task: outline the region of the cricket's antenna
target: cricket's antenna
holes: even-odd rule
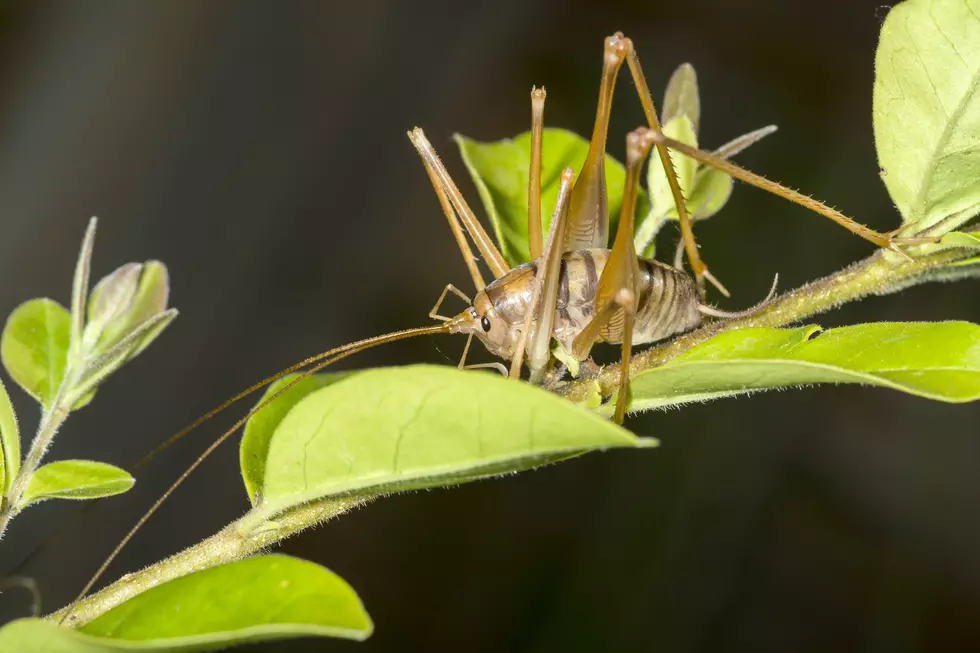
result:
[[[134,474],[161,453],[204,423],[251,394],[289,374],[302,369],[325,358],[352,349],[363,347],[371,343],[376,339],[372,338],[351,343],[320,354],[309,357],[252,385],[198,418],[168,438],[126,470]],[[63,533],[66,527],[72,524],[74,520],[85,514],[103,499],[97,498],[92,500],[77,513],[75,518],[60,525],[56,528],[38,545],[14,567],[7,572],[7,576],[17,576],[42,552]]]
[[[65,610],[59,624],[63,624],[71,615],[79,601],[83,599],[137,532],[189,476],[225,441],[247,422],[256,413],[304,379],[337,361],[369,348],[403,339],[430,334],[451,333],[450,329],[456,326],[455,319],[438,325],[403,330],[359,341],[335,348],[304,360],[252,387],[257,388],[313,362],[317,363],[269,397],[261,401],[206,448],[190,466],[186,469],[142,516],[117,545],[77,596]],[[182,435],[198,424],[204,421],[249,392],[246,391],[200,419],[176,435]],[[166,442],[175,440],[175,435]]]

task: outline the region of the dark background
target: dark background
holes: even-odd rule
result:
[[[488,141],[526,130],[530,85],[548,86],[547,124],[586,133],[591,129],[603,36],[621,29],[634,39],[658,101],[671,70],[684,60],[697,66],[702,90],[702,142],[709,148],[756,127],[775,122],[781,131],[740,158],[745,165],[807,191],[880,230],[896,226],[897,216],[878,176],[870,119],[874,48],[887,8],[873,1],[605,2],[589,7],[549,0],[426,3],[366,0],[362,2],[28,2],[3,5],[0,22],[0,312],[36,295],[67,301],[77,247],[90,214],[102,218],[94,262],[99,276],[128,260],[163,259],[170,267],[179,320],[147,352],[106,385],[91,406],[73,415],[50,455],[130,463],[190,420],[252,382],[304,356],[351,340],[427,322],[426,312],[444,284],[469,279],[405,129],[422,125],[475,206],[480,205],[449,138],[454,131]],[[632,430],[663,439],[658,451],[598,454],[505,480],[391,497],[286,543],[282,550],[329,565],[358,590],[377,625],[367,644],[314,640],[252,647],[248,651],[394,650],[541,651],[974,651],[980,641],[979,407],[940,404],[880,389],[822,387],[698,405],[630,420]],[[815,215],[740,185],[726,211],[697,230],[711,268],[736,293],[729,309],[756,302],[777,270],[788,288],[870,254],[871,246]],[[66,604],[125,530],[219,429],[214,424],[164,454],[140,474],[135,491],[102,503],[29,564],[49,610]],[[179,490],[112,567],[111,579],[200,540],[246,510],[234,445],[228,444]],[[818,319],[826,326],[871,320],[980,319],[975,284],[927,286],[853,305]],[[10,568],[80,506],[49,501],[17,520],[2,545],[3,567]],[[456,359],[463,340],[434,338],[390,345],[344,362],[349,367]],[[643,119],[624,73],[617,95],[609,147],[620,157],[624,133]],[[34,405],[17,390],[15,396],[26,433],[35,428]],[[1,603],[8,617],[26,612],[26,597],[8,592]]]

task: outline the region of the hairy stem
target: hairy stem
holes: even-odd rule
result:
[[[745,327],[782,327],[870,295],[885,295],[925,282],[960,276],[976,276],[977,269],[957,270],[950,265],[975,253],[965,249],[948,249],[914,259],[904,259],[893,253],[879,250],[871,256],[838,272],[805,285],[775,298],[767,307],[751,317],[714,322],[632,356],[630,368],[631,375],[657,367],[713,336],[723,332]],[[596,378],[573,381],[559,388],[558,393],[573,401],[585,401],[594,389],[594,383],[598,382],[603,396],[608,396],[618,387],[620,370],[616,363],[603,367]]]
[[[2,538],[10,522],[21,510],[20,501],[32,476],[39,466],[53,439],[67,418],[71,408],[71,402],[67,395],[71,374],[69,370],[50,407],[43,412],[36,435],[24,460],[2,503],[0,510],[0,538]]]
[[[214,535],[183,551],[137,572],[125,575],[114,583],[78,602],[74,607],[70,606],[48,616],[49,620],[72,627],[82,626],[121,603],[153,587],[185,575],[246,557],[305,529],[327,521],[369,501],[372,497],[347,497],[322,500],[292,508],[277,517],[274,524],[269,527],[253,530],[243,535],[239,526],[250,517],[251,513],[230,524]]]
[[[736,328],[765,326],[778,327],[793,323],[865,296],[887,294],[927,281],[978,275],[980,265],[955,267],[955,263],[970,256],[971,250],[948,249],[914,259],[906,259],[889,252],[879,251],[863,261],[776,298],[765,309],[750,317],[713,323],[637,354],[631,365],[631,374],[657,367],[712,336]],[[202,542],[136,573],[130,574],[74,605],[50,615],[49,619],[75,627],[85,624],[126,600],[157,585],[190,573],[242,558],[263,549],[307,528],[340,515],[368,501],[371,496],[323,500],[293,508],[275,518],[274,527],[253,529],[254,510]],[[595,379],[574,381],[560,387],[557,391],[572,400],[581,401],[588,397],[597,379],[604,394],[609,395],[618,385],[619,367],[615,364],[604,367]]]

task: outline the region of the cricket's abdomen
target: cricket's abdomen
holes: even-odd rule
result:
[[[650,343],[693,328],[701,323],[698,294],[693,280],[681,271],[658,262],[638,257],[639,280],[638,305],[633,331],[633,344]],[[562,259],[553,336],[567,351],[571,351],[572,342],[592,318],[598,281],[611,251],[607,249],[595,248],[566,252]],[[487,287],[487,293],[499,315],[512,325],[523,325],[531,294],[531,281],[538,272],[538,260],[517,267]],[[624,316],[620,310],[600,333],[599,342],[622,343]]]
[[[653,342],[690,329],[700,324],[701,316],[698,310],[698,294],[693,280],[683,272],[658,262],[638,257],[637,264],[639,269],[638,306],[633,328],[632,342],[637,345]],[[566,253],[563,258],[555,322],[554,337],[567,351],[571,351],[571,343],[592,318],[598,280],[611,252],[607,249],[586,249]],[[624,313],[619,310],[600,333],[599,342],[621,343],[623,339]]]

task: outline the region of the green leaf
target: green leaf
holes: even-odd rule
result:
[[[676,216],[676,206],[664,169],[659,156],[653,155],[647,169],[647,188],[653,208],[658,214]],[[698,168],[698,163],[695,159],[672,151],[670,155],[684,197],[689,200],[694,188],[694,181]],[[694,147],[698,145],[697,135],[692,120],[685,115],[678,115],[663,125],[663,133],[673,139]]]
[[[355,493],[390,492],[453,484],[525,469],[595,449],[648,446],[656,441],[642,439],[586,410],[534,386],[483,372],[462,371],[445,367],[421,365],[359,372],[306,396],[285,416],[273,435],[266,462],[263,504],[257,510],[256,523],[272,517],[283,509],[318,498]]]
[[[697,220],[710,218],[723,208],[729,199],[733,190],[733,181],[730,176],[716,169],[709,167],[702,167],[696,174],[693,192],[688,200],[689,213]],[[676,218],[676,208],[673,208],[668,215]]]
[[[0,496],[10,487],[20,468],[20,443],[19,430],[16,415],[8,394],[3,383],[0,381]]]
[[[91,269],[91,263],[97,227],[97,218],[93,217],[89,222],[82,243],[73,278],[69,335],[69,355],[74,361],[81,351],[83,331],[85,316],[85,302],[88,292]]]
[[[954,214],[959,214],[958,219],[944,222],[944,231],[955,229],[980,211],[980,34],[980,0],[910,0],[893,7],[884,22],[875,61],[876,76],[873,95],[873,115],[875,139],[884,183],[906,223],[916,223],[916,231],[920,232]]]
[[[944,235],[940,241],[940,245],[952,247],[965,247],[969,248],[980,249],[980,234],[973,232],[949,232]]]
[[[85,328],[85,341],[92,347],[98,342],[106,326],[120,318],[129,307],[136,293],[142,271],[142,265],[137,263],[127,263],[101,279],[92,291],[88,304],[88,322]]]
[[[313,636],[364,640],[371,634],[372,624],[354,590],[333,572],[313,563],[281,555],[264,555],[215,567],[173,580],[138,595],[77,630],[60,628],[47,621],[24,619],[12,622],[0,630],[0,653],[115,653],[125,651],[148,651],[158,653],[192,653],[221,650],[235,645]]]
[[[30,300],[17,307],[8,319],[0,339],[0,356],[10,376],[26,391],[36,399],[46,408],[50,407],[64,376],[69,345],[70,319],[68,311],[54,300],[44,298]]]
[[[528,176],[530,153],[530,132],[525,132],[514,138],[488,143],[477,142],[458,134],[454,136],[465,164],[472,177],[493,227],[501,252],[512,266],[529,260],[527,233]],[[548,128],[543,131],[542,150],[542,216],[546,233],[557,198],[560,174],[568,166],[578,173],[586,158],[589,142],[576,134],[562,129]],[[614,233],[621,209],[625,170],[622,164],[607,154],[606,164],[607,199],[610,218],[610,238]],[[640,188],[636,211],[637,220],[642,220],[649,210],[649,203],[645,192]]]
[[[240,447],[240,466],[247,493],[253,506],[258,504],[265,474],[266,459],[273,434],[286,414],[302,399],[314,391],[336,382],[346,377],[349,373],[332,373],[307,376],[281,395],[249,419],[245,427]],[[297,373],[286,376],[270,385],[258,403],[262,403],[279,392],[301,375]]]
[[[700,112],[700,104],[699,91],[695,69],[690,63],[682,63],[673,73],[666,88],[661,119],[666,124],[677,116],[686,116],[690,121],[694,132],[697,133],[699,128]]]
[[[980,399],[980,326],[965,322],[940,322],[936,323],[872,323],[821,331],[816,325],[792,329],[750,328],[722,333],[693,348],[662,366],[631,377],[631,410],[646,410],[776,388],[819,383],[855,383],[887,387],[927,398],[951,402],[964,402]]]
[[[169,296],[169,276],[166,266],[158,261],[151,260],[143,264],[131,263],[124,265],[100,281],[92,293],[89,303],[90,328],[94,326],[98,328],[96,353],[103,353],[116,345],[134,331],[166,310]],[[133,355],[137,354],[151,342],[152,338],[143,342]]]
[[[21,507],[47,499],[73,499],[80,500],[111,496],[126,492],[136,483],[131,475],[124,470],[109,464],[85,460],[64,460],[50,463],[42,466],[31,476],[21,501]]]

